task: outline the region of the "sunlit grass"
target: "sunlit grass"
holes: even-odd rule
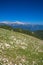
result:
[[[5,30],[7,29],[0,28],[0,65],[5,65],[3,64],[8,65],[8,64],[11,65],[43,65],[43,41],[34,37],[21,33],[12,31],[13,30],[9,31],[11,30]]]

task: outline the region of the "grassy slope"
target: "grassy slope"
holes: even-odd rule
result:
[[[0,65],[5,65],[3,64],[8,65],[8,64],[11,65],[43,65],[43,41],[31,36],[24,34],[23,33],[15,32],[12,30],[8,30],[1,28],[0,29]]]
[[[42,40],[43,40],[43,30],[38,30],[33,32],[29,30],[25,30],[18,28],[14,28],[10,26],[6,25],[0,25],[0,29],[1,28],[9,30],[13,30],[17,32],[23,33],[28,35],[33,36]]]

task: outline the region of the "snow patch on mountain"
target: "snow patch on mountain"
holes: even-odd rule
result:
[[[14,22],[7,21],[4,21],[0,22],[0,23],[9,24],[15,24],[24,25],[28,23],[18,21]]]

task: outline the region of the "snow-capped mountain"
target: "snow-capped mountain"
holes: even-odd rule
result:
[[[15,22],[3,21],[4,22],[0,22],[1,25],[1,23],[4,24],[15,24],[22,25],[26,25],[27,23],[17,21]]]
[[[21,28],[27,30],[35,31],[36,30],[43,30],[43,25],[39,24],[41,25],[37,24],[33,24],[21,22],[18,21],[14,22],[10,22],[2,21],[4,22],[0,22],[0,25],[8,25],[14,28]]]

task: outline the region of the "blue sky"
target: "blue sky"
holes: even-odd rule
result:
[[[18,21],[31,23],[38,23],[43,24],[43,0],[0,0],[0,22],[3,21],[11,21],[9,22]]]

